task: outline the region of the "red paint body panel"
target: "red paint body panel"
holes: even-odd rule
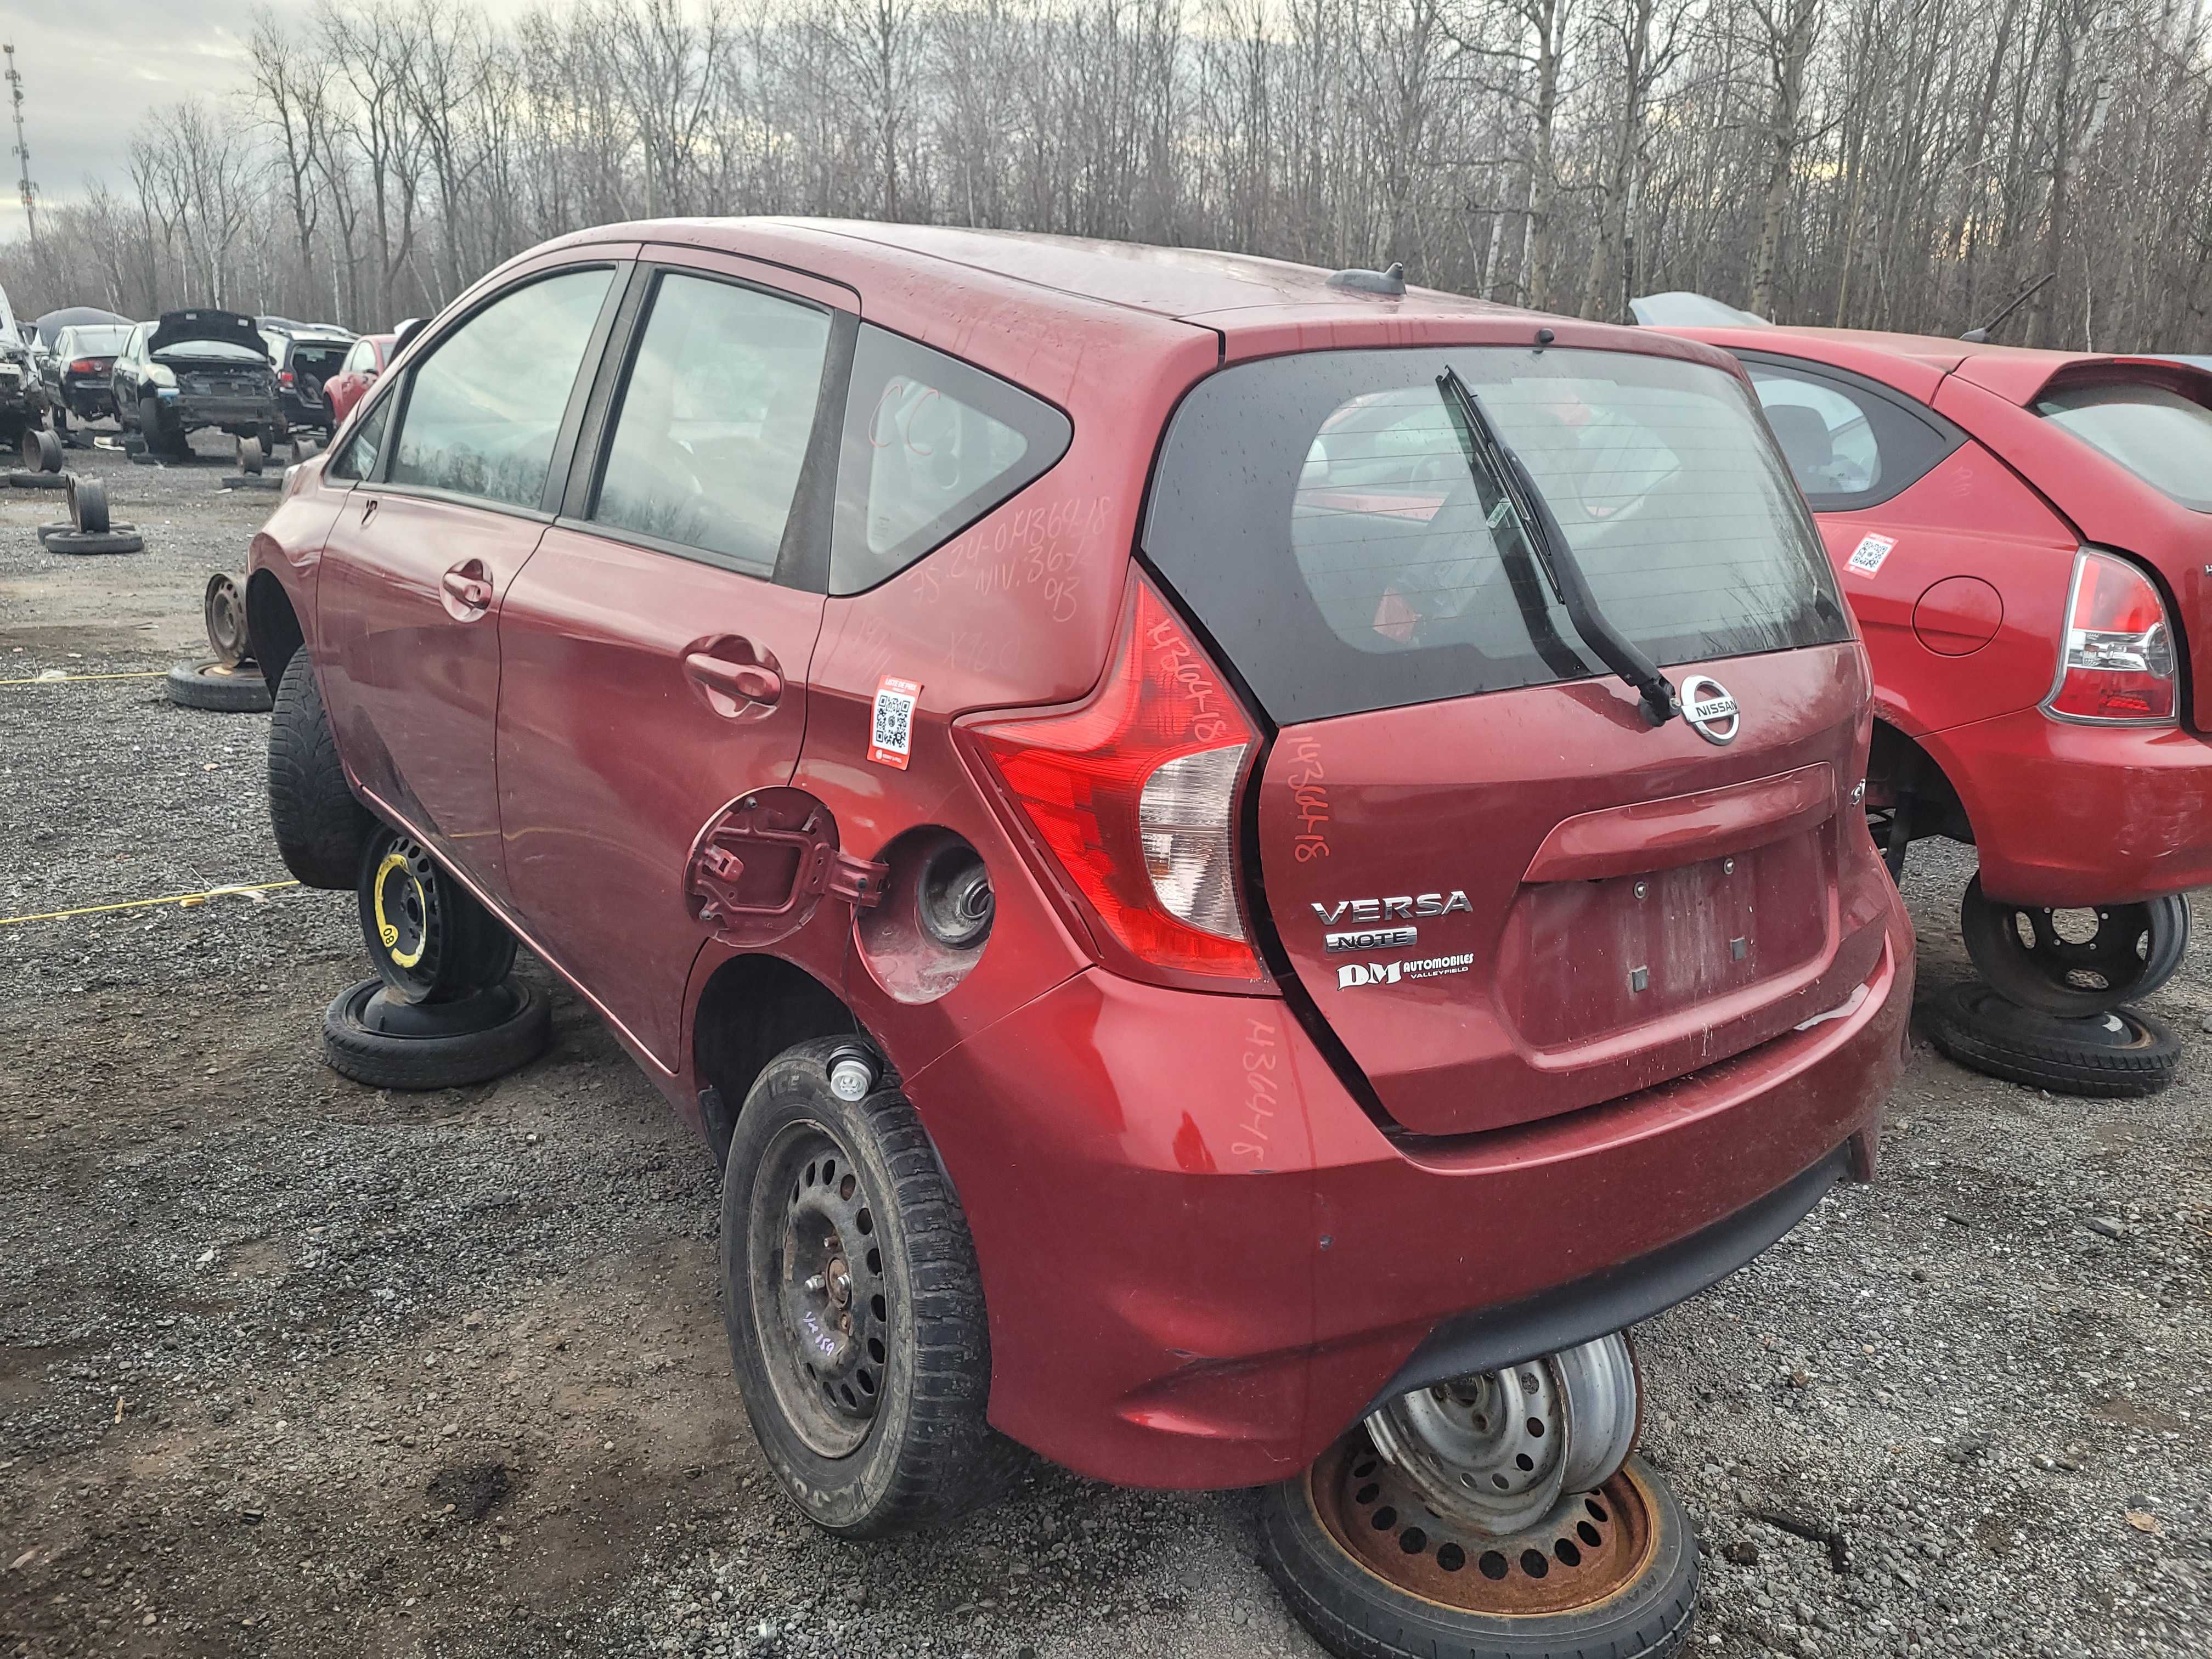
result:
[[[1288,728],[1273,751],[1260,785],[1259,845],[1268,901],[1285,946],[1324,1018],[1352,1053],[1393,1120],[1421,1134],[1460,1134],[1572,1109],[1635,1091],[1765,1041],[1844,1000],[1870,971],[1893,896],[1833,780],[1863,775],[1856,744],[1869,690],[1863,652],[1850,645],[1739,659],[1713,666],[1753,720],[1735,744],[1717,750],[1680,720],[1653,731],[1618,681],[1586,681],[1381,711]],[[1633,803],[1669,800],[1702,787],[1763,788],[1810,768],[1828,782],[1827,793],[1686,862],[1661,821],[1626,859]],[[1419,931],[1409,959],[1450,963],[1432,975],[1377,986],[1344,968],[1363,959],[1327,950],[1325,929],[1410,925]],[[1591,814],[1608,815],[1612,841],[1601,869],[1539,879],[1553,836]],[[1427,917],[1392,907],[1330,919],[1344,899],[1406,893],[1467,894],[1463,910]],[[1745,854],[1741,870],[1723,868],[1729,852]]]
[[[1876,1135],[1881,1100],[1898,1072],[1911,998],[1911,933],[1893,900],[1866,1000],[1856,1012],[1662,1088],[1547,1122],[1408,1153],[1378,1134],[1280,1003],[1193,996],[1088,971],[959,1046],[908,1084],[964,1199],[983,1267],[994,1349],[993,1421],[1011,1435],[1080,1473],[1126,1483],[1188,1488],[1258,1484],[1296,1472],[1342,1431],[1440,1317],[1533,1294],[1662,1247],[1770,1192],[1846,1139]]]
[[[685,860],[701,826],[738,796],[787,782],[797,763],[807,720],[806,678],[822,616],[823,596],[555,525],[507,595],[500,628],[504,661],[498,723],[498,784],[507,872],[514,907],[559,960],[595,983],[607,1008],[665,1067],[678,1067],[684,987],[704,935],[685,904]],[[715,697],[685,670],[692,652],[741,655],[776,670],[784,690],[771,705]]]
[[[469,296],[551,264],[605,258],[614,238],[850,310],[1014,381],[1066,411],[1074,435],[1054,466],[918,562],[866,592],[829,598],[557,522],[345,485],[311,463],[255,546],[252,568],[283,582],[316,649],[343,758],[362,794],[387,819],[415,830],[604,1016],[678,1109],[699,1124],[701,1000],[744,944],[694,919],[686,871],[708,820],[746,793],[788,786],[823,807],[844,854],[890,865],[905,838],[957,832],[982,855],[997,901],[990,940],[963,974],[920,986],[868,940],[906,894],[895,883],[872,911],[825,899],[764,951],[834,988],[900,1071],[960,1193],[978,1246],[994,1340],[991,1416],[1006,1432],[1091,1475],[1158,1486],[1244,1486],[1293,1471],[1346,1427],[1437,1322],[1623,1264],[1740,1211],[1850,1141],[1865,1174],[1911,1001],[1911,935],[1867,840],[1840,803],[1865,763],[1867,674],[1856,644],[1730,660],[1721,672],[1756,716],[1732,749],[1642,725],[1617,685],[1595,680],[1388,711],[1271,733],[1253,846],[1278,921],[1310,902],[1298,885],[1322,863],[1337,884],[1397,868],[1480,898],[1447,919],[1481,962],[1480,999],[1404,1006],[1346,1046],[1382,1053],[1403,1020],[1413,1053],[1340,1075],[1313,1000],[1331,997],[1334,968],[1287,927],[1282,980],[1207,981],[1118,957],[962,734],[966,720],[1085,704],[1116,654],[1149,469],[1177,401],[1224,360],[1307,345],[1520,339],[1547,325],[1565,342],[1718,361],[1708,348],[1419,293],[1388,301],[1326,289],[1321,273],[1220,256],[888,227],[756,221],[665,222],[585,232],[512,261]],[[1649,1001],[1614,987],[1634,882],[1662,886]],[[870,761],[873,696],[886,675],[920,684],[905,769]],[[718,694],[691,658],[736,647],[781,679],[768,702]],[[1727,860],[1776,915],[1741,930],[1763,955],[1729,957]],[[490,590],[480,613],[456,617],[441,575],[474,560]],[[1314,754],[1330,793],[1327,857],[1297,862],[1311,823]],[[1368,1114],[1377,1094],[1428,1137],[1384,1134]],[[1587,945],[1589,906],[1613,919],[1601,951]]]
[[[326,537],[317,607],[321,623],[318,662],[325,705],[347,764],[362,786],[405,810],[440,855],[471,868],[495,894],[506,895],[493,750],[500,687],[499,599],[545,532],[535,520],[427,497],[356,489]],[[441,585],[446,572],[465,566],[481,571],[495,596],[489,609],[462,615]]]
[[[2160,360],[2035,350],[1863,331],[1777,327],[1666,331],[1726,348],[1839,369],[1878,381],[1923,404],[1966,434],[1965,443],[1899,495],[1869,508],[1815,514],[1869,648],[1881,717],[1917,741],[1956,791],[1970,822],[1990,895],[2026,905],[2081,905],[2144,899],[2212,879],[2212,516],[2184,507],[2095,448],[2033,412],[2034,399],[2056,383],[2125,378],[2172,386],[2212,404],[2212,375]],[[2070,725],[2039,713],[2055,680],[2075,552],[2087,544],[2124,553],[2158,579],[2190,671],[2183,727],[2163,731]],[[1875,575],[1851,571],[1849,556],[1869,533],[1896,543]]]

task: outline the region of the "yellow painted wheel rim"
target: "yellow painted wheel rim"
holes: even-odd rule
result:
[[[413,969],[422,960],[429,938],[428,921],[429,906],[428,895],[404,852],[396,848],[386,854],[378,867],[374,884],[374,912],[378,936],[395,964],[404,969]],[[401,931],[386,909],[386,896],[393,872],[404,874],[414,890],[417,913],[423,918],[411,950],[404,951],[398,948]]]

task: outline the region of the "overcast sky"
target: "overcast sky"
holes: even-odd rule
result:
[[[246,41],[264,0],[0,0],[0,36],[12,42],[23,82],[25,135],[41,200],[58,204],[82,197],[88,177],[102,177],[112,188],[127,189],[126,150],[130,129],[146,109],[196,95],[218,99],[241,90],[246,78]],[[12,239],[24,230],[10,111],[0,102],[0,240]],[[483,10],[504,18],[531,9],[537,0],[477,0]],[[291,0],[278,13],[301,26],[311,15],[310,6]]]

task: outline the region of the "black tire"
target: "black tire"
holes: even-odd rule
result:
[[[386,998],[382,980],[371,977],[350,987],[331,1002],[324,1023],[325,1059],[334,1071],[371,1087],[418,1091],[458,1087],[485,1082],[514,1070],[542,1054],[550,1041],[550,1004],[544,994],[526,982],[513,977],[465,1002],[418,1007]]]
[[[43,428],[35,428],[26,431],[22,441],[22,453],[25,466],[31,470],[50,473],[59,473],[64,465],[63,444],[58,434]]]
[[[273,701],[269,754],[268,787],[273,834],[285,866],[305,886],[348,891],[356,888],[364,848],[380,826],[350,791],[320,698],[308,650],[295,649],[277,685]]]
[[[2159,1092],[2175,1080],[2183,1051],[2179,1038],[2162,1022],[2138,1010],[2124,1008],[2081,1018],[2063,1018],[2014,1004],[1989,986],[1972,983],[1949,988],[1925,1006],[1927,1030],[1936,1048],[1954,1062],[1997,1078],[2058,1093],[2095,1098],[2134,1098]]]
[[[1292,1612],[1325,1648],[1346,1659],[1431,1659],[1448,1653],[1460,1659],[1658,1659],[1678,1651],[1689,1638],[1698,1599],[1698,1559],[1695,1540],[1677,1498],[1641,1459],[1632,1455],[1622,1474],[1643,1486],[1654,1536],[1650,1556],[1634,1578],[1592,1607],[1544,1614],[1473,1613],[1411,1594],[1385,1581],[1346,1552],[1320,1519],[1304,1474],[1267,1489],[1261,1498],[1261,1561]]]
[[[362,938],[379,975],[392,995],[412,1005],[457,1001],[495,985],[510,975],[517,947],[513,933],[410,836],[380,828],[364,847],[356,882]]]
[[[237,665],[211,662],[173,666],[164,684],[171,702],[185,708],[222,713],[268,713],[272,707],[272,696],[257,666],[248,662],[241,671]]]
[[[65,475],[71,520],[78,530],[88,534],[104,534],[116,527],[111,521],[110,507],[103,482],[87,475],[73,472]]]
[[[1978,874],[1970,883],[1960,906],[1962,939],[1977,970],[1987,982],[2014,1003],[2064,1018],[2084,1018],[2142,1000],[2168,982],[2186,956],[2191,921],[2186,896],[2167,894],[2145,902],[2077,907],[2096,915],[2095,933],[2081,943],[2070,943],[2058,932],[2051,908],[2012,905],[1986,896]],[[2023,925],[2033,933],[2033,945],[2022,939]]]
[[[1020,1464],[1019,1450],[986,1424],[991,1359],[980,1275],[964,1215],[918,1117],[894,1082],[883,1082],[858,1102],[842,1101],[829,1089],[827,1065],[855,1040],[830,1038],[799,1043],[773,1060],[747,1093],[726,1162],[722,1217],[723,1309],[742,1396],[757,1441],[782,1487],[819,1528],[846,1538],[878,1538],[946,1519],[1002,1494]],[[819,1198],[852,1206],[854,1238],[865,1234],[875,1243],[848,1273],[854,1373],[845,1382],[801,1375],[793,1329],[779,1306],[805,1291],[779,1281],[787,1257],[767,1241],[781,1238],[800,1200],[801,1183],[778,1172],[817,1135],[830,1144],[827,1155],[805,1169],[805,1200],[818,1196],[810,1177],[835,1161],[848,1167],[842,1179],[825,1175]],[[870,1413],[863,1419],[838,1415],[832,1390],[842,1388]],[[824,1434],[856,1437],[855,1443],[823,1450]],[[855,1291],[878,1285],[862,1304]]]
[[[82,532],[66,524],[53,527],[40,526],[40,540],[49,552],[65,555],[129,554],[142,551],[144,544],[141,535],[131,526],[119,526],[104,532]]]

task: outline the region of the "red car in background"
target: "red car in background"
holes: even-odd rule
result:
[[[1977,969],[2013,1009],[1968,990],[1942,1008],[1937,1035],[1972,1049],[1958,1056],[2046,1086],[2104,1093],[2139,1092],[2170,1076],[2176,1046],[2155,1022],[2119,1006],[2154,991],[2179,965],[2188,937],[2187,889],[2212,882],[2212,372],[2168,359],[2022,349],[1941,337],[1770,325],[1691,295],[1638,301],[1639,318],[1733,353],[1745,366],[1820,527],[1875,665],[1877,720],[1866,798],[1872,830],[1899,873],[1911,840],[1941,835],[1975,845],[1980,870],[1962,898],[1961,930]],[[2022,1019],[2017,1007],[2082,1024]]]
[[[398,336],[390,333],[362,335],[355,341],[337,373],[323,384],[323,392],[329,406],[331,429],[335,432],[382,372],[391,356]]]

